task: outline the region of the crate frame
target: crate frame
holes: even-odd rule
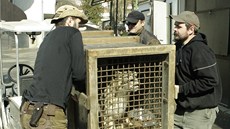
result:
[[[163,64],[168,68],[163,76],[163,83],[167,86],[166,90],[167,94],[164,94],[163,98],[162,103],[167,103],[167,107],[166,105],[164,109],[162,109],[162,113],[166,113],[162,123],[163,123],[165,120],[166,124],[162,124],[162,129],[173,129],[173,124],[174,120],[173,116],[174,112],[174,88],[175,66],[175,46],[173,45],[155,45],[153,46],[145,46],[131,47],[109,48],[99,48],[87,49],[86,52],[86,56],[87,78],[87,90],[86,92],[88,99],[87,103],[89,111],[88,117],[88,121],[87,123],[88,129],[99,129],[99,123],[98,116],[99,118],[98,110],[99,112],[98,105],[98,85],[97,60],[100,58],[119,57],[136,56],[155,55],[162,54],[166,54],[167,56],[167,63]]]

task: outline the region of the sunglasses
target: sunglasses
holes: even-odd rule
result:
[[[129,25],[135,26],[137,23],[126,22],[126,25],[131,26]]]

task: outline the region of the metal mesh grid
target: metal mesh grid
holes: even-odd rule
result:
[[[166,60],[167,55],[161,54],[163,55],[154,55],[136,56],[126,57],[104,58],[98,58],[98,89],[99,117],[99,128],[102,129],[155,129],[162,128],[162,123],[163,115],[162,117],[163,95],[163,65]]]

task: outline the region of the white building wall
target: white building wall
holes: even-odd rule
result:
[[[168,39],[170,33],[169,32],[169,15],[168,4],[164,2],[158,1],[154,1],[154,16],[153,14],[154,18],[153,17],[154,21],[154,33],[161,43],[162,44],[170,44],[169,39],[169,37]]]
[[[13,1],[15,5],[16,5],[24,11],[26,15],[28,20],[42,21],[44,19],[43,10],[43,0],[15,0]]]
[[[55,14],[55,6],[56,0],[43,0],[43,13],[46,14]]]
[[[169,21],[170,9],[169,3],[164,2],[160,1],[154,1],[154,3],[148,2],[141,3],[137,6],[139,7],[138,10],[142,12],[145,16],[145,29],[152,33],[158,38],[162,45],[163,44],[171,44],[170,39],[170,26]]]
[[[40,21],[44,21],[44,14],[54,14],[55,12],[55,6],[56,0],[13,0],[13,4],[14,4],[24,11],[27,17],[27,20]],[[21,43],[27,43],[30,45],[26,45],[24,46],[29,46],[29,48],[39,47],[44,37],[44,33],[43,33],[40,35],[36,36],[36,38],[35,42],[32,43],[32,40],[29,38],[28,40],[27,35],[23,35],[26,36],[27,37],[22,38],[20,39],[23,39],[18,42]]]

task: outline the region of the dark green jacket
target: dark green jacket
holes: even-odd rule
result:
[[[131,36],[140,36],[140,41],[142,44],[151,45],[157,45],[162,44],[160,42],[155,35],[152,34],[148,31],[143,28],[144,29],[140,32],[142,33],[136,34],[129,33],[128,35]]]

